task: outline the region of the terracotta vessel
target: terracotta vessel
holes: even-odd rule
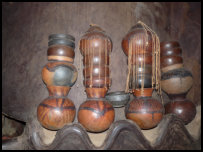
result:
[[[157,125],[162,119],[164,112],[164,108],[162,104],[157,100],[152,98],[152,88],[147,88],[149,89],[144,89],[143,91],[139,90],[135,90],[134,93],[135,96],[136,94],[136,98],[134,99],[126,106],[125,111],[126,118],[131,120],[135,122],[141,129],[150,129],[156,127]]]
[[[49,47],[47,51],[48,59],[50,62],[45,65],[42,70],[42,77],[43,81],[46,85],[49,92],[49,97],[39,104],[37,110],[37,116],[38,120],[43,127],[50,130],[57,130],[61,129],[65,125],[74,121],[76,110],[75,112],[75,107],[73,103],[70,99],[66,98],[71,88],[74,84],[76,82],[78,73],[77,70],[73,64],[70,63],[73,62],[75,53],[74,52],[75,42],[74,44],[75,39],[71,35],[59,34],[53,34],[49,36],[49,44],[48,42]]]
[[[87,94],[88,99],[84,103],[80,105],[78,112],[78,120],[87,131],[92,132],[101,132],[107,130],[110,126],[114,119],[114,114],[115,116],[114,110],[112,105],[105,101],[105,96],[111,84],[110,71],[109,67],[110,59],[110,53],[112,50],[112,42],[111,40],[100,27],[93,25],[88,30],[82,37],[80,41],[80,50],[83,57],[83,66],[84,64],[83,74],[84,78],[83,83],[86,88],[85,90]]]
[[[180,47],[180,45],[178,41],[164,41],[160,43],[160,49],[163,50],[172,50],[172,49]]]
[[[90,132],[101,132],[107,130],[110,126],[114,120],[115,113],[114,110],[113,106],[106,101],[97,99],[99,100],[88,100],[82,104],[80,106],[78,112],[78,121]]]

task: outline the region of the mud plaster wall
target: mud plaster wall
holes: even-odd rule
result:
[[[183,57],[185,65],[194,75],[194,85],[188,94],[188,98],[197,104],[201,104],[201,50],[200,36],[201,28],[201,3],[162,3],[152,2],[148,3],[138,2],[107,2],[101,2],[97,3],[93,2],[49,3],[18,3],[11,2],[7,3],[3,3],[2,10],[2,65],[2,96],[2,110],[9,115],[16,118],[24,121],[28,121],[36,116],[36,112],[38,104],[48,97],[48,92],[41,78],[41,71],[44,65],[48,63],[47,58],[48,35],[55,33],[65,33],[73,35],[76,40],[75,57],[74,64],[77,68],[78,72],[78,77],[77,81],[67,96],[74,102],[77,110],[80,104],[86,100],[86,95],[84,91],[82,71],[82,58],[78,46],[78,42],[91,23],[96,24],[103,28],[111,38],[113,43],[113,50],[111,54],[111,60],[110,67],[111,71],[112,85],[109,91],[119,91],[124,90],[127,73],[127,58],[123,52],[121,46],[121,41],[130,28],[140,20],[145,23],[157,33],[161,41],[174,39],[179,41],[183,49]],[[116,109],[116,119],[124,119],[123,109]],[[77,116],[74,122],[77,122]]]

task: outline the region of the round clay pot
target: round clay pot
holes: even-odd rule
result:
[[[189,90],[192,86],[193,82],[193,78],[191,72],[183,68],[178,69],[172,70],[162,74],[161,79],[161,86],[162,90],[166,92],[168,94],[182,94],[188,92]]]
[[[167,114],[171,113],[175,114],[181,119],[182,119],[185,124],[185,125],[189,123],[195,118],[196,112],[196,107],[191,101],[184,99],[185,100],[181,100],[177,101],[179,100],[168,102],[165,106],[165,114]]]
[[[88,100],[81,104],[78,111],[78,120],[79,122],[87,131],[92,132],[102,132],[108,129],[113,122],[114,120],[115,114],[113,106],[106,101],[100,100]]]
[[[143,49],[140,53],[141,54],[146,53],[151,54],[152,52],[152,36],[150,32],[148,30],[147,33],[148,37],[148,41],[143,42],[143,38],[146,38],[146,35],[144,30],[141,26],[140,24],[136,24],[136,25],[132,27],[125,37],[123,38],[122,43],[122,48],[125,54],[128,56],[129,52],[129,45],[130,39],[134,38],[133,40],[132,49],[133,47],[132,52],[132,54],[134,54],[136,50],[134,49],[137,47],[141,48],[146,47],[146,48],[145,52]],[[138,53],[137,51],[136,53]]]
[[[137,93],[137,97],[127,104],[127,105],[125,109],[125,114],[126,118],[131,120],[135,122],[141,129],[150,129],[156,127],[157,125],[162,119],[164,112],[164,108],[162,104],[157,100],[148,95],[146,96],[144,96],[145,93],[140,94],[141,96],[138,95],[138,93]],[[145,92],[145,89],[142,91]],[[148,90],[150,90],[149,88]]]
[[[152,86],[152,78],[151,74],[138,74],[137,77],[137,81],[136,79],[133,81],[132,79],[131,82],[132,84],[131,85],[133,86],[136,86],[132,88],[141,88],[142,82],[144,84],[144,88],[151,88]],[[134,85],[133,84],[134,82]]]
[[[94,53],[94,57],[93,55],[85,55],[83,59],[83,65],[87,66],[91,66],[92,64],[95,65],[109,65],[109,61],[110,59],[109,55],[105,56],[104,54],[100,55],[102,54],[96,55]]]
[[[161,53],[162,51],[171,50],[175,48],[180,47],[180,45],[178,41],[164,41],[160,43],[160,47]]]
[[[75,115],[76,112],[75,107],[73,103],[70,99],[64,98],[47,98],[41,103],[39,105],[37,109],[37,117],[41,125],[47,129],[52,130],[58,130],[62,128],[67,124],[73,122]]]
[[[108,89],[111,84],[111,79],[108,77],[104,78],[106,77],[99,77],[101,78],[97,77],[93,77],[91,78],[85,79],[84,78],[83,83],[86,88],[93,87],[98,88],[102,88],[107,87]]]
[[[166,56],[181,56],[182,54],[182,49],[180,47],[176,47],[176,48],[164,50],[163,51],[162,49],[160,53],[161,57]]]
[[[182,64],[183,62],[183,61],[182,57],[178,56],[174,56],[170,55],[172,56],[162,56],[160,60],[161,64],[161,68],[162,68],[176,64]]]
[[[92,67],[88,66],[83,69],[83,75],[86,79],[92,77],[109,77],[110,72],[109,67],[109,66],[94,65]]]
[[[42,78],[46,85],[49,86],[66,86],[70,87],[73,86],[77,79],[78,72],[74,65],[71,64],[66,62],[50,62],[46,64],[42,70]]]

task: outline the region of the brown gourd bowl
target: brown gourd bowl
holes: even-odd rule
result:
[[[110,69],[109,71],[109,66],[105,66],[93,65],[92,67],[88,66],[83,69],[83,75],[85,78],[96,77],[109,77]]]

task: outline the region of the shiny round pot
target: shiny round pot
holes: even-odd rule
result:
[[[62,128],[67,124],[73,122],[75,115],[76,112],[75,107],[73,103],[70,99],[64,98],[47,98],[41,103],[39,105],[37,109],[37,117],[41,125],[47,129],[52,130],[58,130]]]
[[[143,94],[137,94],[137,97],[127,104],[126,108],[125,109],[125,114],[126,118],[131,120],[135,122],[141,129],[150,129],[156,127],[157,125],[162,119],[164,112],[164,108],[163,106],[158,100],[154,99],[150,96],[151,94],[147,96],[144,96],[145,93],[141,93]],[[147,90],[152,90],[151,88]],[[145,89],[144,90],[145,92]]]
[[[131,82],[132,82],[131,85],[133,86],[134,84],[135,88],[141,88],[142,82],[144,84],[144,88],[151,88],[152,86],[152,78],[151,74],[147,74],[143,75],[144,74],[138,74],[137,77],[137,81],[135,78],[134,82],[132,79]]]
[[[185,124],[186,125],[192,121],[195,117],[196,113],[196,106],[190,101],[186,99],[183,100],[175,101],[168,102],[165,106],[165,114],[167,114],[171,113],[175,114],[181,119],[182,119]]]
[[[117,92],[113,92],[107,93],[106,97],[105,97],[108,102],[114,106],[112,107],[122,107],[126,105],[130,99],[130,94],[128,93],[123,92],[125,91],[115,91]]]
[[[99,100],[88,100],[81,104],[78,111],[78,120],[79,122],[87,131],[92,132],[102,132],[108,129],[113,122],[114,120],[115,114],[113,106],[106,101],[97,99]]]

